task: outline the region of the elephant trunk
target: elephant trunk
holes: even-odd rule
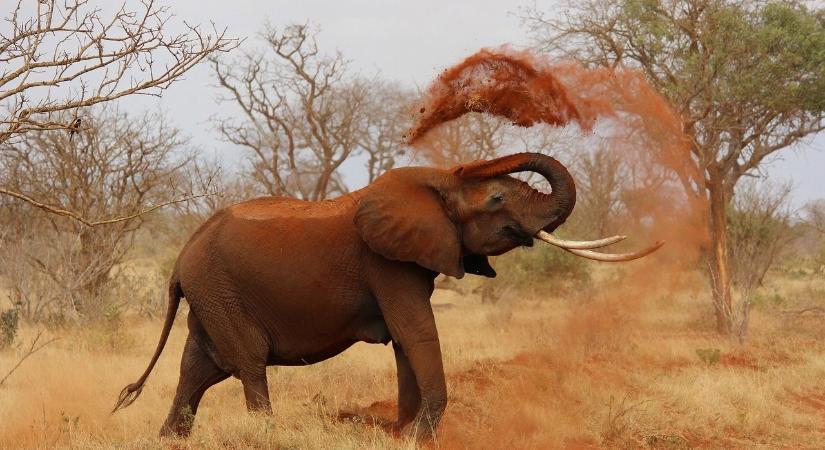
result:
[[[643,257],[659,249],[665,243],[660,241],[643,250],[631,253],[608,254],[592,251],[592,249],[608,246],[625,239],[624,235],[589,241],[576,241],[561,239],[550,233],[563,223],[571,213],[576,203],[576,190],[574,180],[568,171],[562,164],[552,157],[535,153],[521,153],[487,161],[482,161],[459,167],[454,173],[463,178],[475,177],[484,178],[494,177],[518,172],[529,171],[538,173],[548,180],[552,190],[551,194],[546,194],[525,185],[526,212],[523,218],[523,225],[539,239],[581,257],[601,261],[610,262],[629,261]]]
[[[485,178],[499,176],[519,172],[530,171],[538,173],[548,180],[552,190],[551,194],[545,194],[537,190],[530,188],[528,194],[528,211],[526,211],[526,224],[533,232],[541,230],[551,232],[563,223],[571,213],[576,203],[576,190],[574,180],[564,165],[551,156],[535,153],[519,153],[487,161],[483,161],[463,166],[460,173],[461,177],[476,177]]]

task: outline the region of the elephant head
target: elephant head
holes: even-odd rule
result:
[[[532,246],[535,237],[581,256],[606,261],[615,261],[635,259],[656,250],[661,242],[639,253],[612,255],[598,253],[587,250],[615,243],[624,238],[620,236],[594,241],[564,241],[549,234],[568,219],[576,203],[575,183],[566,168],[553,157],[536,153],[520,153],[488,161],[478,161],[446,170],[429,168],[404,168],[392,170],[380,177],[359,195],[355,224],[362,238],[372,250],[391,260],[409,261],[434,271],[459,278],[468,273],[492,277],[496,274],[487,261],[487,256],[499,255],[520,246]],[[549,182],[552,192],[547,194],[537,190],[508,174],[525,171],[537,172]]]

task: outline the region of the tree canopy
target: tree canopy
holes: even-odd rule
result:
[[[727,333],[734,329],[726,219],[737,182],[744,176],[758,174],[761,164],[771,155],[825,129],[825,9],[813,9],[797,1],[721,0],[586,0],[569,2],[559,15],[534,8],[524,11],[523,18],[540,49],[574,58],[587,65],[638,69],[643,72],[649,81],[671,104],[680,115],[689,150],[688,175],[679,177],[687,192],[703,201],[710,239],[706,251],[719,332]]]

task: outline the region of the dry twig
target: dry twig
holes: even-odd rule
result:
[[[40,330],[32,341],[29,348],[9,371],[5,375],[0,381],[0,387],[2,387],[9,377],[21,366],[23,362],[31,356],[47,346],[57,340],[59,338],[52,338],[41,344],[37,345],[44,331]]]
[[[110,18],[86,0],[24,2],[20,0],[5,21],[8,25],[0,35],[0,100],[6,108],[0,115],[0,143],[26,132],[40,130],[62,130],[77,131],[77,110],[130,95],[139,94],[157,96],[197,64],[214,53],[228,51],[238,46],[239,40],[225,37],[225,30],[204,31],[200,27],[184,23],[187,31],[176,34],[167,32],[169,20],[173,17],[167,6],[158,6],[154,0],[142,1],[134,11],[122,4]],[[72,116],[55,114],[66,111],[76,111]]]
[[[14,197],[26,202],[37,208],[44,210],[50,213],[70,218],[87,226],[92,227],[110,224],[132,220],[169,205],[177,204],[209,196],[218,195],[217,193],[206,193],[194,195],[189,195],[173,200],[153,205],[149,207],[129,215],[105,219],[97,220],[89,219],[71,211],[58,207],[42,203],[24,194],[0,187],[0,193]]]

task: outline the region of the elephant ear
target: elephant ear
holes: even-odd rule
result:
[[[476,275],[479,275],[491,278],[496,278],[497,273],[489,263],[487,256],[474,254],[464,256],[463,261],[464,270],[468,273]]]
[[[458,230],[448,216],[441,197],[435,189],[412,180],[391,179],[377,180],[360,200],[354,220],[357,230],[362,238],[372,250],[390,260],[413,262],[430,270],[461,279],[465,273],[462,265],[460,240]]]

